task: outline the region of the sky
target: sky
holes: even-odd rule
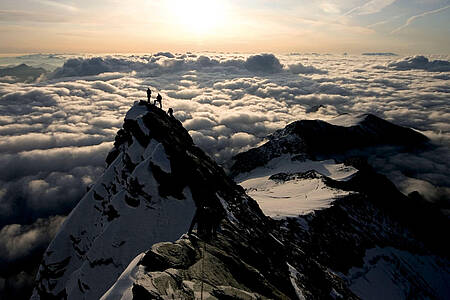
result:
[[[269,0],[219,0],[215,1],[199,0],[132,0],[128,1],[110,0],[87,1],[21,0],[1,0],[0,5],[0,53],[148,53],[158,51],[180,51],[270,52],[274,53],[307,52],[331,53],[394,52],[401,54],[450,54],[450,0]]]

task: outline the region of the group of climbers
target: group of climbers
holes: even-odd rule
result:
[[[156,103],[159,103],[160,109],[162,109],[162,96],[158,93],[157,97],[156,98],[153,103],[156,107]],[[147,103],[151,103],[151,92],[150,88],[147,88]],[[169,108],[167,112],[169,116],[173,118],[173,109],[171,108]]]
[[[157,101],[158,102],[161,109],[162,109],[162,96],[158,93],[157,97],[156,98],[153,103],[153,105],[156,105]],[[151,103],[151,91],[148,87],[147,92],[147,102],[150,103]]]

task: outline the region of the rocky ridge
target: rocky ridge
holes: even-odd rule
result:
[[[332,200],[330,207],[292,217],[273,219],[264,215],[259,205],[210,158],[196,146],[182,124],[158,108],[141,101],[128,112],[122,129],[118,132],[114,146],[107,158],[108,169],[75,208],[46,252],[37,277],[37,284],[33,299],[99,299],[288,299],[351,299],[366,298],[368,293],[380,288],[380,282],[370,279],[365,287],[364,278],[371,278],[373,271],[385,270],[386,264],[394,264],[391,277],[401,282],[399,291],[393,289],[389,295],[400,295],[405,299],[409,297],[438,299],[450,294],[448,248],[442,246],[439,228],[448,228],[448,221],[417,195],[404,196],[383,176],[375,173],[362,159],[347,159],[344,164],[352,168],[351,175],[331,178],[314,169],[304,172],[278,172],[268,175],[278,184],[316,180],[333,189],[348,191],[344,196]],[[251,172],[286,154],[294,161],[301,162],[317,156],[317,152],[325,146],[328,153],[344,151],[356,147],[403,141],[406,147],[417,147],[427,142],[425,137],[409,129],[402,128],[372,116],[357,119],[359,125],[339,126],[319,121],[297,123],[275,133],[265,145],[238,156],[232,171],[237,176]],[[189,236],[185,234],[197,208],[203,206],[214,207],[214,216],[221,224],[216,237],[210,238],[196,234]],[[317,135],[330,138],[343,137],[348,144],[317,140]],[[420,264],[432,271],[424,273],[417,268]],[[417,217],[424,221],[417,224]]]

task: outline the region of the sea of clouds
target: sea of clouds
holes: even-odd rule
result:
[[[0,276],[0,291],[29,285],[34,269],[16,267],[36,263],[36,255],[43,251],[66,216],[104,169],[104,160],[123,121],[126,112],[136,100],[145,99],[147,86],[153,91],[153,98],[159,91],[163,96],[164,109],[173,108],[175,117],[180,120],[199,146],[226,167],[233,155],[260,144],[267,135],[293,121],[301,119],[330,119],[342,113],[371,113],[400,125],[412,127],[427,135],[435,145],[434,149],[418,153],[399,153],[387,149],[371,155],[370,162],[381,172],[388,175],[405,194],[418,189],[428,200],[441,203],[448,201],[450,192],[450,105],[450,64],[448,56],[423,57],[361,56],[305,54],[276,55],[266,54],[246,55],[242,54],[194,53],[177,54],[169,53],[159,53],[152,55],[115,55],[91,56],[37,55],[0,59],[2,66],[24,63],[32,67],[43,67],[49,71],[30,83],[22,83],[10,76],[0,77],[0,209],[0,261],[2,272]]]

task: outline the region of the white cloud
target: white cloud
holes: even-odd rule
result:
[[[338,5],[334,3],[328,2],[321,2],[319,5],[320,8],[325,12],[331,14],[339,14],[341,11]]]
[[[315,73],[319,74],[323,74],[327,73],[326,71],[318,69],[312,66],[304,66],[303,64],[299,63],[295,64],[293,64],[288,66],[288,68],[292,73],[297,74],[313,74]]]
[[[62,3],[56,1],[44,0],[34,0],[34,1],[47,6],[58,8],[69,11],[77,11],[78,9],[77,7],[70,5]]]
[[[127,111],[135,100],[145,99],[145,91],[149,86],[155,96],[159,91],[163,96],[163,108],[173,107],[175,115],[191,133],[195,142],[220,163],[224,164],[234,155],[258,144],[269,134],[293,121],[301,119],[329,119],[341,113],[374,113],[398,124],[423,130],[440,146],[438,150],[407,156],[373,154],[377,168],[387,174],[405,191],[420,189],[430,200],[439,201],[449,190],[450,167],[445,161],[450,143],[450,128],[448,124],[449,70],[444,69],[450,57],[406,58],[394,61],[389,57],[314,55],[289,55],[285,56],[228,54],[181,54],[161,53],[157,55],[85,57],[68,60],[64,66],[53,73],[50,80],[27,84],[0,83],[0,164],[5,171],[0,173],[0,227],[13,224],[20,226],[38,219],[67,214],[103,170],[105,158]],[[26,234],[18,234],[15,241],[31,241]]]
[[[385,8],[391,5],[398,0],[371,0],[360,6],[358,6],[352,9],[345,14],[346,15],[356,14],[361,15],[367,15],[377,13],[381,11]]]

